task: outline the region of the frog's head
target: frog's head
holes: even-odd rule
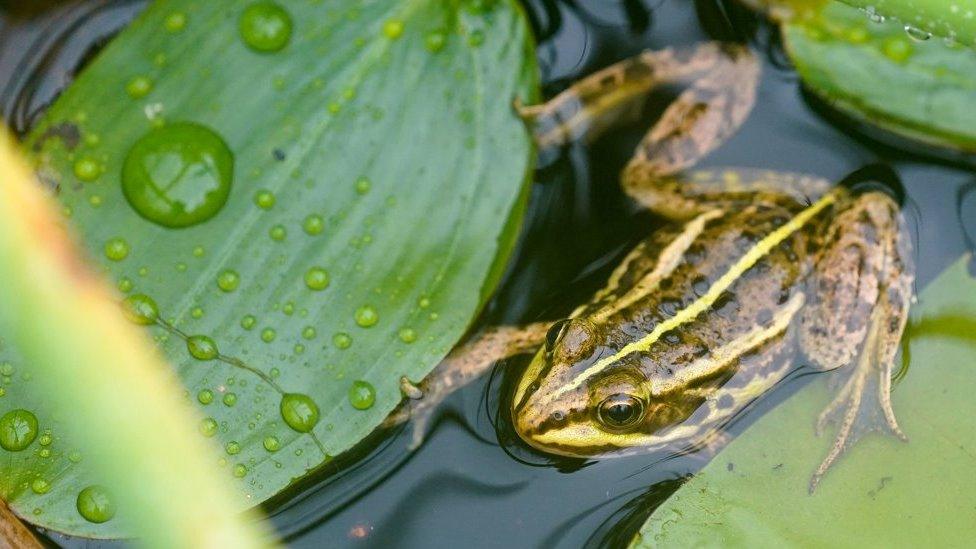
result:
[[[544,452],[573,457],[603,457],[625,454],[632,449],[658,446],[672,441],[674,429],[666,429],[688,419],[703,401],[699,398],[690,398],[681,390],[664,395],[652,395],[651,383],[642,369],[639,355],[625,356],[610,363],[606,359],[609,350],[600,334],[600,327],[580,317],[558,322],[548,331],[545,344],[535,356],[517,384],[512,401],[512,418],[519,436],[530,445]]]

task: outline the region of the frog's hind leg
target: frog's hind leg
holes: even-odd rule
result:
[[[546,103],[527,107],[516,105],[521,116],[532,125],[536,141],[542,151],[583,139],[592,140],[614,124],[639,117],[647,94],[664,85],[678,84],[689,86],[667,110],[661,123],[656,126],[658,132],[675,132],[693,126],[701,129],[673,142],[675,152],[688,148],[696,159],[718,145],[743,122],[754,104],[759,77],[759,63],[747,47],[729,43],[707,42],[694,47],[645,52],[606,68],[579,81]],[[661,142],[663,136],[657,134],[652,141]]]
[[[430,422],[438,406],[451,394],[481,376],[497,361],[515,355],[531,351],[538,347],[544,339],[550,323],[539,322],[521,326],[504,326],[485,329],[455,349],[419,384],[415,385],[405,377],[401,378],[401,389],[406,399],[384,422],[383,427],[390,428],[408,421],[412,421],[412,438],[408,449],[413,450],[421,446]]]
[[[840,387],[834,399],[821,414],[816,425],[818,435],[829,422],[838,424],[837,436],[826,457],[810,479],[811,494],[831,465],[863,435],[872,431],[886,431],[903,440],[907,439],[897,423],[891,403],[892,367],[906,323],[911,299],[914,269],[907,229],[894,201],[883,193],[871,192],[855,198],[849,207],[837,215],[826,236],[826,245],[818,261],[809,291],[812,297],[801,316],[800,337],[801,347],[816,367],[825,370],[838,370],[833,381]]]

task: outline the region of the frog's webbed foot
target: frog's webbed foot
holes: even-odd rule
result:
[[[550,324],[541,322],[522,326],[505,326],[486,329],[456,348],[419,384],[415,384],[405,377],[401,378],[400,386],[406,400],[384,421],[383,428],[391,428],[408,421],[412,422],[412,436],[408,447],[411,451],[419,448],[425,438],[430,424],[440,404],[451,394],[479,377],[496,362],[507,357],[534,350],[542,341]]]
[[[870,192],[853,199],[850,205],[836,216],[825,238],[828,245],[818,259],[810,290],[812,298],[802,313],[800,332],[801,346],[814,365],[825,370],[837,370],[834,381],[841,388],[819,418],[815,427],[819,435],[828,423],[838,424],[837,436],[826,457],[810,479],[810,492],[814,490],[830,466],[866,433],[873,431],[888,432],[903,440],[907,440],[897,423],[891,402],[891,380],[893,365],[907,320],[911,300],[914,268],[907,229],[894,201],[882,193]]]
[[[819,437],[828,423],[836,423],[838,427],[837,435],[827,455],[811,477],[808,490],[813,493],[823,476],[841,455],[855,445],[862,436],[873,431],[886,431],[903,441],[909,440],[899,426],[891,402],[891,363],[869,364],[876,359],[865,352],[834,399],[821,413],[816,424],[816,432]]]

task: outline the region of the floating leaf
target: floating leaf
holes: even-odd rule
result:
[[[680,547],[717,545],[750,546],[934,546],[968,546],[976,533],[976,508],[973,504],[976,487],[976,431],[971,424],[976,411],[976,327],[976,282],[968,275],[964,261],[959,261],[924,291],[910,325],[911,368],[893,392],[893,404],[901,426],[911,440],[906,444],[890,436],[867,435],[829,471],[814,494],[808,494],[808,481],[833,441],[828,434],[820,438],[813,436],[813,421],[833,396],[819,379],[758,420],[650,516],[633,545],[644,547]]]
[[[830,104],[858,120],[875,124],[893,132],[930,144],[971,152],[976,151],[976,113],[971,107],[976,91],[976,57],[970,49],[946,44],[942,39],[917,40],[905,31],[902,23],[892,21],[872,23],[860,10],[832,1],[817,17],[787,24],[783,28],[787,49],[806,86]]]
[[[951,39],[970,46],[976,45],[976,0],[840,0],[845,3],[860,9],[862,16],[878,20],[889,18],[898,22],[902,26],[911,26],[921,32],[931,33],[939,37]]]
[[[533,102],[538,83],[525,19],[514,1],[466,2],[426,0],[252,4],[234,1],[159,0],[107,47],[52,107],[26,142],[43,179],[56,188],[69,224],[77,228],[92,255],[116,281],[131,320],[146,326],[185,384],[187,397],[206,420],[185,427],[218,444],[224,451],[212,457],[240,490],[240,508],[254,506],[368,435],[400,400],[400,376],[419,381],[457,341],[498,279],[517,232],[533,155],[530,137],[511,107],[514,99]],[[33,522],[56,530],[93,537],[117,537],[127,533],[118,519],[98,524],[82,520],[76,509],[52,505],[36,516],[31,510],[52,501],[72,501],[92,479],[57,437],[45,458],[37,441],[15,459],[0,458],[0,477],[12,507]],[[18,372],[8,378],[0,411],[34,405],[29,367],[9,348],[3,356]],[[38,415],[40,429],[60,433],[60,422],[48,413]],[[28,476],[41,474],[51,486],[40,494],[30,489]]]

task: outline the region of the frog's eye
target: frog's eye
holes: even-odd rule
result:
[[[570,319],[564,319],[554,323],[549,329],[546,335],[546,350],[551,352],[558,341],[564,330],[570,323]]]
[[[640,399],[624,393],[618,393],[608,397],[601,402],[597,410],[597,416],[599,421],[606,427],[614,430],[628,427],[633,425],[639,421],[643,416],[644,410],[644,404]]]

